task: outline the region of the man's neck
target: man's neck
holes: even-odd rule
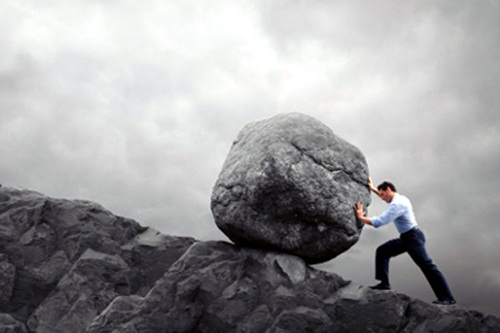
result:
[[[389,203],[393,201],[394,197],[395,197],[399,194],[396,192],[394,192],[391,194],[390,201]]]

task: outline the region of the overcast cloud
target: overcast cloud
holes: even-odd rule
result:
[[[98,202],[116,214],[123,215],[168,234],[194,237],[201,240],[226,239],[214,224],[209,205],[212,188],[233,140],[244,124],[286,112],[300,112],[313,116],[365,152],[374,182],[390,179],[412,200],[419,223],[426,233],[429,252],[446,276],[460,304],[500,316],[500,232],[499,223],[500,209],[500,98],[500,4],[495,1],[266,1],[26,1],[3,0],[0,4],[0,184],[32,189],[53,197],[85,199]],[[397,234],[393,225],[376,230],[365,228],[360,241],[346,253],[320,267],[364,285],[373,283],[374,248]],[[396,289],[429,302],[435,299],[429,286],[408,256],[396,257],[391,266],[392,283]],[[379,214],[386,206],[375,197],[369,213]]]

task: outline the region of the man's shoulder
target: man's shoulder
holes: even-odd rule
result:
[[[410,200],[405,196],[401,194],[397,193],[394,197],[392,202],[390,203],[398,204],[402,204],[406,205],[411,204]]]

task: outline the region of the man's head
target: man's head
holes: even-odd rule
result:
[[[380,196],[381,199],[386,202],[389,203],[391,202],[394,196],[397,192],[396,187],[391,182],[385,181],[384,182],[377,186]]]

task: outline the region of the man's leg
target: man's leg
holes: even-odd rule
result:
[[[410,238],[403,240],[407,246],[409,255],[422,271],[439,301],[449,301],[454,300],[445,278],[438,268],[432,261],[425,248],[425,235],[418,229]]]
[[[393,239],[383,244],[377,248],[376,253],[376,271],[375,278],[381,281],[381,284],[385,285],[388,287],[390,286],[389,279],[389,264],[390,258],[401,254],[406,251],[402,243],[401,239]]]

